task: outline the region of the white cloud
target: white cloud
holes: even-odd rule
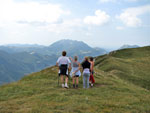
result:
[[[106,3],[111,2],[115,3],[126,2],[136,2],[140,0],[99,0],[100,3]]]
[[[140,0],[125,0],[123,1],[130,2],[136,2]]]
[[[39,26],[38,28],[39,30],[43,29],[41,30],[46,30],[50,32],[57,33],[55,34],[68,33],[72,33],[73,32],[75,27],[82,27],[83,24],[82,23],[81,19],[73,19],[69,20],[65,20],[60,24],[49,24],[45,26]]]
[[[88,16],[84,18],[84,22],[85,24],[98,25],[102,25],[108,22],[110,18],[111,17],[107,14],[106,13],[106,12],[100,10],[96,10],[95,12],[95,16]]]
[[[0,0],[0,22],[14,22],[18,21],[35,22],[46,22],[51,23],[56,22],[60,19],[61,15],[65,14],[69,14],[71,12],[62,10],[61,5],[55,4],[49,4],[51,3],[45,4],[41,4],[37,2],[15,2],[12,0]]]
[[[119,30],[123,30],[125,28],[121,26],[117,26],[116,29]]]
[[[103,3],[110,2],[116,2],[116,0],[99,0],[99,2]]]
[[[119,16],[117,14],[116,18],[120,19],[126,26],[131,27],[137,27],[142,25],[142,21],[138,16],[142,15],[146,13],[150,13],[150,5],[146,5],[144,6],[129,8],[125,9]]]

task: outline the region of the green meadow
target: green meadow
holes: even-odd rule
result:
[[[58,87],[58,78],[57,74],[58,70],[55,66],[48,68],[39,72],[33,73],[21,79],[20,81],[4,85],[0,87],[0,113],[150,113],[150,46],[146,47],[131,49],[125,49],[112,52],[106,55],[100,56],[96,58],[95,67],[95,72],[94,76],[96,81],[93,88],[85,89],[82,88],[82,77],[79,78],[80,82],[78,89],[72,89],[72,83],[71,78],[69,82],[70,89],[61,88],[60,83]]]

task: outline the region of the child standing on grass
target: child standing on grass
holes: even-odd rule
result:
[[[85,59],[83,63],[82,62],[83,74],[83,88],[89,88],[89,82],[90,72],[91,64],[88,59],[88,57],[85,57]]]
[[[74,60],[70,57],[71,61],[72,61],[72,69],[70,75],[72,77],[72,80],[73,80],[73,88],[78,88],[79,78],[81,76],[81,72],[80,72],[80,63],[78,62],[78,57],[77,56],[74,56]],[[76,81],[76,82],[75,82]],[[76,84],[75,84],[76,83]]]
[[[93,74],[94,74],[94,58],[92,57],[90,57],[91,68],[90,71],[90,79],[89,80],[91,84],[91,87],[93,87],[93,85],[95,82]]]

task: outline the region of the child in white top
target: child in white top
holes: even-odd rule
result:
[[[72,77],[73,83],[73,88],[78,88],[79,77],[81,76],[80,67],[80,63],[78,61],[78,57],[76,56],[75,56],[73,61],[72,58],[70,58],[72,62],[72,69],[70,75]],[[75,86],[75,82],[76,80],[76,84]]]

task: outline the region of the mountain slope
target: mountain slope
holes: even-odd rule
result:
[[[32,72],[40,71],[40,70],[52,65],[54,65],[57,58],[56,56],[41,55],[36,53],[29,53],[25,52],[15,53],[11,54],[3,51],[0,51],[0,85],[6,83],[12,82],[20,79],[25,75],[26,75]]]
[[[107,55],[101,56],[97,58],[97,62],[96,63],[98,68],[103,71],[112,73],[112,74],[116,75],[122,79],[124,79],[124,80],[135,84],[145,88],[148,89],[150,89],[150,46],[146,47],[138,48],[131,49],[128,49],[120,50],[112,52]]]
[[[18,80],[25,74],[22,74],[29,71],[27,69],[25,72],[25,70],[27,67],[20,62],[12,56],[9,54],[3,51],[0,51],[0,84],[7,82],[11,82],[17,80]]]
[[[72,56],[77,55],[82,57],[85,56],[89,56],[89,55],[93,56],[97,56],[103,54],[107,53],[106,52],[105,50],[98,48],[100,49],[96,49],[89,46],[83,42],[82,41],[70,40],[62,40],[58,41],[49,46],[49,50],[50,48],[51,52],[55,52],[52,54],[56,54],[55,53],[59,55],[60,55],[60,53],[64,50],[66,50],[67,51],[69,56]]]
[[[136,78],[136,76],[140,77],[140,73],[150,73],[150,70],[145,69],[149,64],[149,51],[150,47],[143,47],[145,48],[130,49],[113,52],[107,55],[100,56],[96,58],[95,75],[96,84],[93,88],[87,89],[82,89],[82,81],[80,77],[79,89],[63,89],[58,86],[57,81],[57,68],[53,66],[53,67],[48,68],[36,73],[32,73],[32,74],[25,77],[21,80],[17,82],[6,85],[0,86],[0,112],[7,113],[11,112],[20,113],[28,113],[26,112],[32,113],[36,112],[37,113],[52,113],[56,112],[65,113],[73,112],[82,113],[101,113],[99,112],[106,113],[150,113],[150,92],[149,87],[142,87],[147,85],[147,83],[145,84],[142,82],[139,84],[127,78],[133,77],[132,76]],[[139,71],[133,75],[127,72],[129,71],[125,69],[128,68],[130,73],[130,67],[133,62],[134,66],[132,72]],[[145,80],[150,80],[150,77],[144,74],[142,78]],[[140,68],[138,63],[143,64]],[[131,50],[133,54],[130,54]],[[125,73],[120,75],[119,73]],[[70,87],[72,85],[70,81]]]

